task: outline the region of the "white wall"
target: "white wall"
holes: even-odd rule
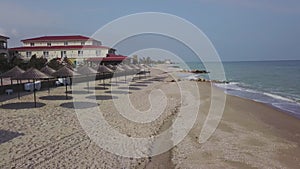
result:
[[[100,48],[102,49],[97,49],[97,50],[100,50],[100,54],[96,56],[96,49],[87,49],[83,49],[83,55],[81,56],[78,55],[78,50],[63,50],[66,51],[66,56],[69,58],[81,58],[98,57],[106,57],[107,52],[108,54],[108,49],[104,48]],[[61,50],[54,50],[50,51],[47,52],[49,52],[49,56],[45,58],[50,59],[56,58],[60,58],[61,56]],[[38,57],[42,57],[44,51],[31,51],[31,55],[37,54],[35,55]],[[26,51],[21,51],[23,52],[19,52],[22,56],[26,57]]]

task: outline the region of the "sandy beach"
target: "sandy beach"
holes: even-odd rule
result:
[[[72,88],[73,92],[69,94],[69,99],[65,99],[65,87],[52,88],[49,95],[47,90],[37,92],[38,102],[38,108],[33,108],[33,95],[25,92],[19,101],[15,94],[11,96],[1,95],[0,120],[0,168],[179,168],[286,168],[300,168],[300,120],[264,104],[232,96],[227,95],[223,116],[216,130],[206,142],[201,144],[197,141],[211,104],[211,88],[214,87],[217,94],[222,95],[223,91],[213,86],[208,82],[178,81],[168,73],[153,67],[150,77],[142,78],[130,83],[129,91],[127,83],[120,82],[115,86],[114,81],[104,89],[101,81],[90,82],[90,87],[95,90],[87,91],[86,82]],[[188,99],[182,102],[178,85],[179,83],[192,90],[199,90],[200,97],[195,93],[194,97],[196,102],[200,103],[199,113],[193,127],[186,137],[177,145],[165,153],[153,157],[137,158],[123,157],[107,151],[100,147],[90,138],[81,125],[75,110],[72,97],[79,96],[92,100],[83,104],[83,109],[98,106],[102,111],[105,119],[113,128],[130,137],[147,137],[158,134],[169,128],[178,116],[178,107],[189,103]],[[130,121],[122,116],[115,107],[113,100],[128,94],[133,106],[140,111],[148,110],[151,106],[147,96],[154,90],[162,90],[167,99],[167,104],[162,114],[153,122],[141,124]],[[154,141],[152,149],[159,149],[168,144],[173,144],[170,140],[163,143]],[[124,80],[121,76],[120,81]],[[192,86],[196,85],[197,89]]]

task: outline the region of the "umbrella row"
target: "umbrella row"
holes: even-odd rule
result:
[[[110,73],[110,74],[114,73],[118,74],[119,73],[125,73],[125,82],[126,80],[126,75],[133,74],[137,74],[148,69],[150,73],[150,71],[148,66],[138,65],[140,66],[132,65],[117,65],[119,66],[107,65],[109,66],[100,65],[96,70],[90,67],[86,66],[79,67],[76,72],[66,66],[63,67],[56,71],[50,67],[46,66],[40,70],[40,71],[34,68],[31,68],[26,71],[25,71],[21,69],[17,66],[6,72],[0,75],[1,81],[1,85],[3,85],[3,78],[10,78],[11,80],[11,85],[13,80],[17,80],[17,84],[19,84],[19,81],[24,80],[31,80],[34,82],[33,83],[34,104],[36,108],[36,92],[35,87],[36,89],[35,82],[38,80],[47,80],[55,78],[70,78],[70,83],[72,83],[72,77],[74,76],[83,75],[87,76],[93,74],[102,74],[103,76],[103,82],[105,86],[104,80],[104,76],[106,73]],[[66,98],[68,97],[67,94],[67,82],[66,85]],[[48,92],[50,92],[50,88],[48,85]],[[18,90],[18,98],[20,98],[20,95]],[[89,81],[88,83],[88,89],[89,87]]]

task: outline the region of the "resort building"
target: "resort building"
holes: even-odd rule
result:
[[[44,57],[49,60],[54,58],[61,59],[67,58],[75,64],[79,64],[89,59],[93,58],[97,58],[97,60],[112,61],[116,60],[121,61],[126,58],[120,55],[115,55],[115,49],[111,49],[110,47],[102,46],[102,42],[95,39],[79,35],[72,35],[70,36],[45,36],[27,39],[21,40],[24,46],[20,47],[13,48],[9,49],[18,53],[24,57],[30,59],[32,55],[36,55],[38,57]]]
[[[7,39],[8,41],[9,37],[4,36],[0,35],[0,56],[8,56]]]

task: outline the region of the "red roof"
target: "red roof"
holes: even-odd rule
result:
[[[25,42],[42,41],[62,41],[73,40],[80,41],[95,40],[93,39],[85,36],[77,35],[70,35],[68,36],[44,36],[40,37],[32,38],[21,40],[21,42]]]
[[[10,50],[21,51],[26,51],[43,50],[69,50],[74,49],[78,50],[87,49],[111,49],[108,47],[104,46],[88,45],[71,45],[67,46],[28,46],[20,47],[10,48]]]
[[[122,61],[126,59],[127,57],[128,56],[116,55],[112,55],[114,56],[101,57],[87,58],[87,61],[97,62],[106,61]]]

